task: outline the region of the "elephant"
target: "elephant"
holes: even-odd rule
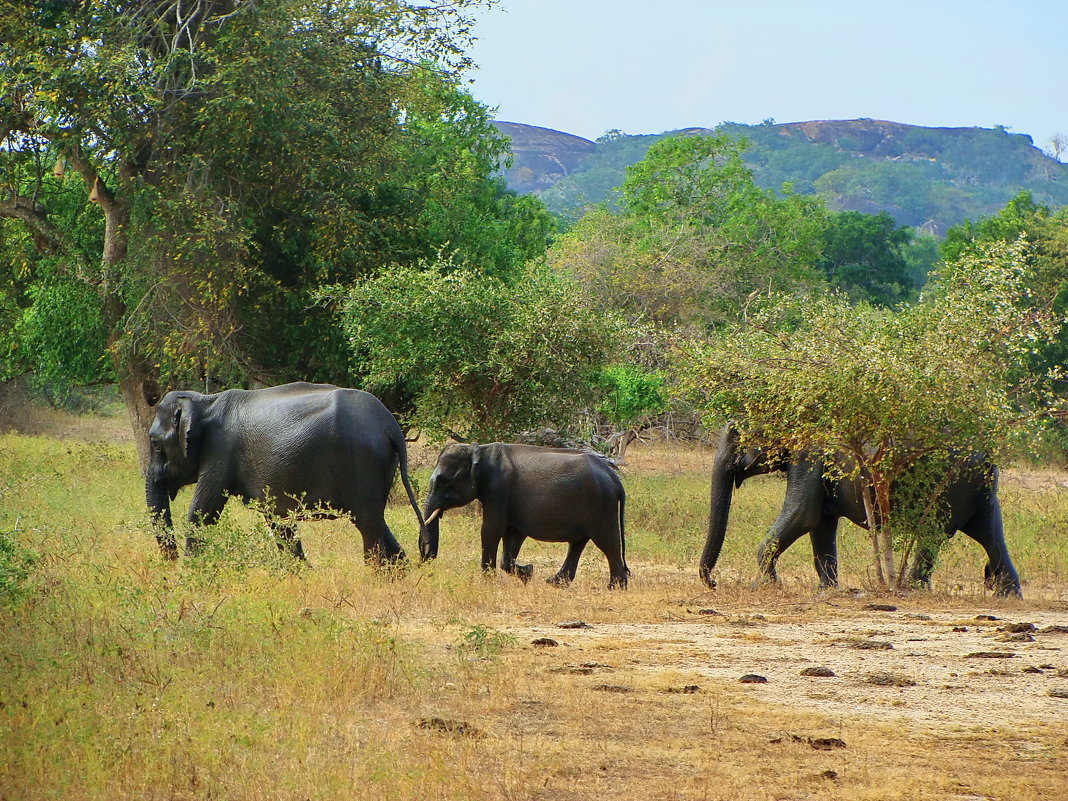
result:
[[[528,536],[541,541],[569,543],[565,562],[548,582],[562,587],[574,580],[582,551],[590,540],[607,556],[610,572],[610,587],[626,588],[629,574],[625,559],[625,493],[622,482],[608,460],[597,454],[569,449],[502,443],[484,444],[451,444],[441,452],[431,475],[424,511],[426,529],[419,542],[423,560],[437,557],[440,518],[446,510],[461,507],[478,498],[482,505],[482,568],[489,572],[496,567],[498,548],[503,539],[502,569],[527,581],[533,573],[533,566],[515,564],[521,545]]]
[[[151,450],[146,478],[146,499],[163,556],[177,558],[169,504],[181,487],[196,483],[187,519],[194,524],[216,523],[229,496],[267,503],[269,519],[281,548],[304,560],[304,552],[293,525],[277,519],[299,510],[310,510],[316,517],[336,517],[346,513],[362,534],[365,559],[372,563],[404,561],[406,555],[384,520],[384,509],[397,467],[422,534],[424,522],[408,476],[406,440],[395,418],[377,398],[366,392],[323,384],[299,382],[255,390],[231,389],[212,394],[189,391],[169,391],[156,406],[149,432]],[[191,536],[186,539],[186,554],[194,553],[199,540]]]
[[[838,586],[837,527],[843,516],[861,527],[868,528],[860,480],[836,477],[823,460],[806,456],[774,455],[760,448],[738,448],[739,433],[730,423],[720,431],[711,477],[711,502],[707,537],[700,563],[700,576],[711,589],[716,586],[711,574],[718,559],[726,531],[733,490],[752,476],[785,471],[787,478],[786,494],[782,510],[758,550],[758,565],[764,579],[776,580],[776,562],[781,553],[805,533],[810,535],[816,572],[822,587]],[[962,460],[959,472],[948,480],[939,501],[945,514],[944,533],[947,540],[959,530],[983,546],[988,558],[985,573],[986,585],[1002,596],[1021,596],[1020,581],[1005,544],[998,493],[998,470],[978,454]],[[929,586],[939,543],[920,546],[910,578],[914,585]]]

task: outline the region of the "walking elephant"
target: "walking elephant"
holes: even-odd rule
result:
[[[160,549],[169,559],[177,556],[169,504],[183,485],[196,484],[187,520],[200,525],[216,522],[229,496],[268,503],[272,526],[282,546],[303,560],[304,551],[293,527],[276,519],[298,510],[309,510],[321,517],[349,516],[361,533],[367,561],[404,560],[405,554],[384,520],[384,508],[397,468],[422,532],[424,524],[408,477],[406,443],[397,421],[379,400],[364,391],[300,382],[258,390],[232,389],[213,394],[184,391],[170,391],[157,405],[149,433],[151,451],[146,480],[146,500],[156,527]],[[198,539],[187,537],[186,553],[194,551]]]
[[[708,534],[700,564],[700,576],[710,588],[716,587],[712,575],[725,537],[733,490],[751,476],[784,471],[787,476],[786,497],[779,515],[758,550],[758,564],[764,578],[776,580],[776,562],[781,553],[804,534],[810,535],[816,571],[822,586],[838,586],[837,529],[841,517],[867,528],[861,483],[856,479],[833,477],[823,461],[802,457],[773,457],[759,448],[738,449],[738,431],[730,424],[722,430],[712,472]],[[941,496],[945,538],[950,538],[959,530],[983,546],[988,558],[985,573],[986,584],[1000,595],[1021,596],[1020,581],[1005,544],[998,494],[998,472],[994,466],[975,456],[947,484]],[[913,583],[928,586],[939,543],[929,543],[920,547],[910,578]]]
[[[516,565],[516,558],[527,536],[541,541],[569,543],[565,562],[549,582],[563,586],[573,581],[583,549],[591,540],[606,556],[610,571],[610,587],[626,588],[629,572],[625,561],[624,488],[616,472],[606,459],[593,453],[526,445],[497,443],[484,445],[455,443],[442,450],[432,473],[425,507],[426,530],[419,543],[423,560],[437,557],[440,518],[447,509],[462,507],[476,499],[481,500],[483,517],[481,532],[483,570],[496,568],[498,548],[503,539],[502,569],[527,581],[533,573],[533,565]]]

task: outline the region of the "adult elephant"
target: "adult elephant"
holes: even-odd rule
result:
[[[257,390],[232,389],[209,395],[186,390],[168,392],[156,407],[149,433],[151,451],[146,483],[146,500],[156,527],[159,546],[166,557],[177,558],[169,503],[183,485],[196,484],[187,520],[198,525],[216,522],[229,496],[268,503],[268,514],[280,544],[302,560],[303,549],[293,526],[278,519],[304,509],[322,517],[349,516],[362,534],[365,558],[372,562],[405,559],[405,554],[384,520],[384,508],[398,465],[404,487],[422,531],[423,521],[408,477],[406,441],[396,420],[380,401],[366,392],[329,385],[299,382]],[[187,537],[186,553],[194,551],[198,539]]]
[[[712,472],[710,516],[706,543],[701,557],[700,576],[710,588],[716,587],[712,575],[725,537],[733,491],[751,476],[784,471],[788,477],[784,505],[758,551],[759,568],[765,579],[776,580],[776,562],[781,553],[804,534],[810,535],[816,571],[822,586],[838,586],[837,527],[843,517],[866,529],[867,523],[860,480],[835,477],[822,460],[803,457],[773,457],[759,448],[738,449],[738,431],[730,424],[721,431]],[[985,571],[986,584],[1000,595],[1021,596],[1020,582],[1005,543],[997,491],[997,468],[976,457],[967,461],[945,487],[941,497],[945,538],[950,538],[959,530],[982,545],[989,559]],[[928,587],[939,543],[929,543],[919,549],[910,577],[911,582]]]
[[[476,499],[481,501],[483,517],[481,536],[483,570],[492,570],[496,567],[499,545],[504,542],[500,568],[527,581],[533,573],[533,566],[515,564],[521,545],[528,536],[541,541],[570,543],[565,561],[550,583],[564,586],[574,580],[582,551],[591,540],[606,556],[610,571],[610,587],[626,588],[629,572],[625,560],[624,489],[617,473],[605,458],[589,452],[516,444],[495,443],[491,444],[451,444],[442,451],[432,473],[425,507],[426,531],[419,541],[423,560],[437,557],[440,519],[445,510],[464,506]]]

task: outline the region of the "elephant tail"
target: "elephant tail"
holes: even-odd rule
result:
[[[626,549],[624,517],[625,519],[625,495],[621,493],[618,506],[618,516],[621,556],[625,573],[629,576],[630,572],[629,567],[626,562],[625,553]]]
[[[406,442],[399,426],[395,426],[389,433],[389,438],[398,458],[398,464],[402,482],[418,522],[420,533],[420,542],[424,541],[427,536],[426,524],[423,517],[410,481],[408,470],[408,463]]]

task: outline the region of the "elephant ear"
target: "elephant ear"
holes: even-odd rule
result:
[[[179,446],[183,456],[188,458],[190,454],[190,446],[198,440],[200,433],[200,427],[197,412],[192,398],[185,396],[179,397],[175,406],[173,423],[174,429],[177,433]]]
[[[471,478],[472,486],[478,488],[479,470],[479,465],[483,449],[481,445],[475,444],[471,444],[471,470],[470,474]]]

